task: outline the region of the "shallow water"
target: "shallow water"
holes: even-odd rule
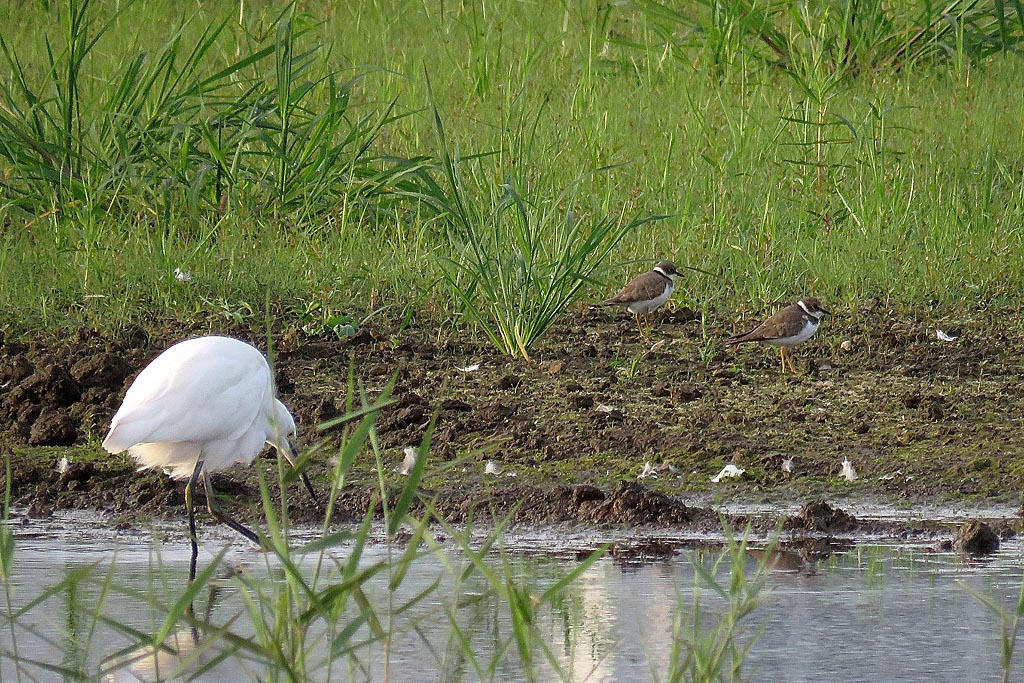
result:
[[[816,563],[786,555],[768,575],[762,603],[744,624],[745,641],[757,637],[742,670],[752,681],[933,681],[980,682],[1001,680],[999,620],[964,588],[970,586],[1007,607],[1015,604],[1024,574],[1023,545],[1012,541],[986,563],[970,563],[922,545],[864,544]],[[69,517],[61,524],[29,524],[15,528],[18,541],[6,615],[31,603],[78,569],[90,578],[70,582],[0,628],[0,680],[61,681],[71,677],[45,667],[60,667],[118,681],[146,680],[115,666],[134,642],[129,629],[151,634],[159,629],[164,613],[159,605],[175,601],[185,586],[188,547],[173,528],[165,545],[154,547],[150,531],[111,532],[100,519]],[[681,606],[689,613],[694,591],[693,551],[684,551],[673,560],[629,567],[605,557],[594,565],[556,601],[538,609],[538,627],[550,648],[550,660],[538,652],[535,664],[539,679],[626,683],[665,680],[671,656],[673,622]],[[388,599],[396,608],[438,580],[440,588],[404,613],[392,615],[392,642],[372,642],[326,670],[324,640],[314,632],[310,680],[383,680],[386,666],[393,681],[524,680],[519,657],[495,654],[512,634],[508,612],[479,579],[460,586],[461,606],[452,610],[469,639],[478,670],[452,641],[451,618],[445,614],[456,583],[435,554],[419,558],[397,590],[388,592],[384,573],[367,583],[372,604],[384,615]],[[561,546],[592,547],[594,539],[583,532],[547,531],[510,535],[505,562],[516,579],[535,596],[577,565],[573,552],[536,553],[559,538]],[[277,580],[277,568],[267,555],[240,544],[229,534],[207,526],[202,533],[201,564],[211,561],[211,553],[226,548],[225,562],[243,571],[255,584]],[[197,595],[197,613],[241,636],[251,636],[254,627],[242,607],[242,590],[236,581],[224,580],[216,596]],[[218,662],[197,681],[268,680],[267,666],[234,654]],[[702,618],[710,624],[721,611],[722,600],[705,590],[700,592]],[[186,649],[210,641],[207,635],[177,628],[176,646]],[[370,547],[362,565],[385,557],[389,548],[379,543]],[[1024,680],[1024,657],[1015,656],[1011,680]],[[209,662],[219,651],[214,647],[195,656],[198,663]],[[447,556],[457,565],[465,559],[453,549]],[[493,553],[488,562],[499,568],[503,558]],[[312,572],[312,558],[305,558],[303,569]],[[333,554],[343,562],[345,548]]]

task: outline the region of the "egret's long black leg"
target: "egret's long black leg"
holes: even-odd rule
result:
[[[208,474],[203,476],[203,481],[206,494],[208,510],[213,517],[245,537],[257,545],[261,545],[259,538],[254,532],[232,519],[226,516],[221,510],[216,502],[215,495]]]
[[[303,483],[310,496],[315,507],[319,510],[319,502],[315,492],[308,477],[305,472],[301,472],[300,475]]]
[[[305,487],[309,494],[314,506],[318,509],[320,508],[318,499],[309,479],[304,470],[299,472],[299,474]],[[288,450],[278,448],[278,453],[283,456],[292,468],[297,470],[296,465],[296,459],[294,445],[290,444]]]
[[[193,498],[195,485],[201,475],[203,463],[202,452],[197,457],[196,463],[185,489],[185,500],[188,516],[191,551],[189,578],[190,583],[195,579],[198,551],[197,537],[195,519]]]

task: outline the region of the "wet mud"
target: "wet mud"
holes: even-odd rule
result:
[[[388,487],[399,489],[403,447],[418,444],[436,419],[418,511],[428,506],[453,522],[512,515],[513,523],[721,528],[712,503],[729,500],[804,507],[787,528],[827,534],[877,531],[880,524],[861,521],[823,502],[853,497],[912,507],[920,501],[1019,505],[1024,484],[1024,395],[1020,381],[1024,349],[1019,316],[982,308],[945,315],[870,302],[827,318],[819,334],[792,354],[801,374],[782,376],[776,352],[759,346],[729,347],[722,340],[766,312],[701,312],[682,307],[661,314],[648,340],[640,337],[631,317],[612,311],[573,311],[525,359],[504,358],[479,334],[421,324],[372,323],[346,338],[285,327],[273,332],[276,380],[282,397],[296,415],[303,441],[327,440],[308,470],[318,488],[327,488],[335,431],[317,432],[315,426],[345,413],[351,376],[358,390],[373,398],[393,381],[393,401],[376,421]],[[128,458],[104,454],[99,443],[130,381],[145,364],[175,340],[212,332],[236,336],[266,347],[265,330],[178,325],[4,339],[0,345],[0,444],[10,457],[11,504],[28,516],[43,517],[69,507],[95,509],[126,525],[143,516],[178,516],[183,512],[183,485],[155,472],[137,473]],[[358,462],[337,501],[337,519],[359,519],[371,505],[380,508],[378,474],[372,456]],[[214,477],[215,487],[238,507],[258,508],[259,490],[255,469],[238,467]],[[294,518],[313,520],[319,513],[297,488],[288,498]],[[926,519],[917,523],[885,522],[887,532],[909,534],[928,528]],[[730,463],[744,472],[714,484],[710,479]],[[778,519],[738,517],[731,521],[771,527]],[[276,483],[272,452],[257,461]],[[958,338],[942,341],[938,329]]]

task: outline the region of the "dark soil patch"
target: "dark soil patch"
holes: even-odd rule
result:
[[[515,522],[714,528],[718,516],[686,503],[695,494],[790,504],[855,495],[890,502],[985,499],[1017,504],[1024,486],[1024,393],[1020,381],[1024,344],[1019,318],[981,309],[954,320],[963,335],[953,343],[939,341],[934,331],[950,321],[896,312],[876,302],[827,320],[820,334],[793,354],[804,375],[780,376],[776,353],[756,346],[730,350],[720,341],[749,322],[709,315],[706,327],[694,316],[667,315],[654,329],[654,343],[640,341],[631,317],[601,310],[569,315],[526,360],[505,358],[470,333],[439,337],[436,328],[377,324],[346,340],[287,327],[274,335],[279,392],[298,418],[301,438],[315,440],[313,426],[344,413],[351,370],[362,390],[373,396],[394,378],[393,404],[378,416],[378,433],[385,455],[397,470],[404,446],[419,444],[436,414],[437,421],[421,495],[451,521],[514,513]],[[0,414],[3,449],[12,456],[12,502],[38,516],[63,508],[94,507],[120,515],[180,515],[184,486],[157,473],[137,473],[126,458],[106,455],[98,444],[133,375],[170,343],[212,330],[187,329],[92,331],[3,342],[0,346]],[[358,464],[339,502],[339,516],[357,520],[378,497],[373,461],[367,457]],[[215,478],[216,489],[242,505],[253,505],[260,495],[253,468],[236,468]],[[861,522],[822,510],[809,510],[789,527],[824,533],[864,528]],[[296,519],[315,519],[316,510],[298,489],[290,498]],[[743,477],[712,485],[710,478],[730,462],[745,470]],[[316,460],[309,470],[318,488],[325,489],[329,464]],[[263,331],[215,329],[265,346]],[[852,461],[859,477],[853,482],[840,478],[842,460]],[[483,473],[488,460],[501,464],[502,475]],[[649,460],[655,475],[635,481]],[[402,477],[390,470],[383,476],[397,488]],[[62,456],[71,464],[58,472]]]

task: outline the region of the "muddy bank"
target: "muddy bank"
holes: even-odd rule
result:
[[[801,376],[780,376],[777,355],[759,346],[731,350],[720,341],[758,315],[738,316],[678,308],[661,316],[651,343],[639,339],[631,318],[612,311],[573,312],[543,340],[530,361],[500,357],[483,339],[424,326],[377,323],[346,337],[311,335],[285,325],[274,333],[278,389],[299,420],[301,435],[311,442],[315,425],[344,413],[349,374],[372,396],[395,376],[394,403],[379,416],[378,429],[385,459],[398,470],[402,447],[420,442],[433,415],[438,418],[422,495],[452,521],[514,511],[518,522],[717,527],[718,515],[687,502],[694,497],[788,504],[855,496],[910,506],[919,501],[996,501],[1017,506],[1024,486],[1024,392],[1019,383],[1024,346],[1018,316],[984,309],[945,319],[870,303],[827,319],[819,335],[794,354]],[[0,347],[0,415],[4,453],[12,455],[12,502],[39,517],[64,508],[98,508],[129,523],[136,515],[181,515],[183,486],[155,473],[139,475],[126,459],[104,455],[98,443],[132,376],[161,350],[181,338],[211,332],[233,334],[265,347],[264,331],[172,325],[157,329],[136,328],[112,333],[82,330],[71,336],[5,339]],[[357,467],[339,502],[340,515],[358,519],[377,498],[377,475],[371,457]],[[218,490],[248,507],[259,497],[254,470],[237,468],[214,478]],[[310,469],[315,483],[326,489],[330,443]],[[299,519],[312,518],[316,511],[298,492],[290,498]],[[710,479],[729,463],[744,470],[741,477],[712,484]],[[844,459],[852,464],[858,478],[850,482],[840,476]],[[389,469],[384,478],[399,487],[401,475]],[[940,340],[936,329],[958,336],[954,342]],[[484,474],[490,460],[501,474]],[[272,456],[257,461],[269,472]]]

